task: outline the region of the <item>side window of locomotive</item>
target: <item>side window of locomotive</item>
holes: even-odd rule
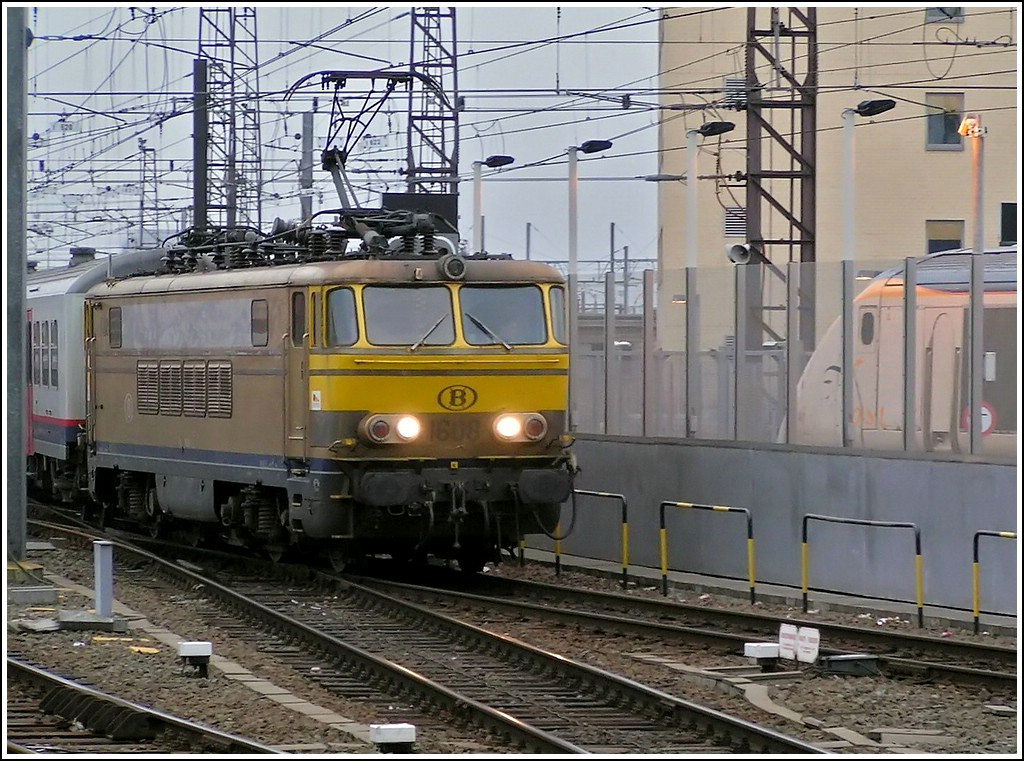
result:
[[[875,336],[875,314],[873,310],[864,310],[861,315],[860,326],[860,339],[862,344],[867,346],[872,344]]]
[[[547,333],[542,291],[537,286],[496,286],[486,287],[463,285],[460,292],[462,327],[467,342],[472,345],[485,346],[506,343],[513,345],[542,344],[547,341]]]
[[[553,331],[555,340],[563,344],[567,344],[565,292],[561,287],[553,287],[550,291],[550,304],[551,310]]]
[[[109,310],[108,321],[108,335],[110,348],[121,348],[122,344],[122,311],[120,307],[114,307]]]
[[[374,345],[433,346],[450,345],[455,338],[451,291],[445,286],[396,287],[387,286],[368,286],[362,291],[368,341]]]
[[[312,295],[312,307],[310,331],[311,337],[311,342],[313,346],[319,346],[320,320],[321,320],[320,309],[320,294],[314,292]]]
[[[292,315],[291,336],[292,346],[299,347],[303,345],[306,334],[306,307],[305,294],[301,292],[292,293]]]
[[[41,346],[42,360],[42,386],[50,386],[50,374],[49,329],[49,322],[44,320],[41,324],[42,326]]]
[[[251,303],[251,340],[252,346],[267,346],[269,335],[269,319],[268,304],[266,300],[253,300]]]
[[[58,351],[59,347],[58,334],[58,322],[54,319],[51,323],[50,335],[51,341],[50,357],[51,371],[51,385],[56,388],[58,387]]]
[[[40,324],[36,320],[33,325],[32,336],[32,345],[33,349],[32,364],[33,385],[40,385],[41,381],[41,366],[40,347],[39,343],[40,339]]]
[[[327,346],[350,346],[358,340],[358,329],[354,291],[348,288],[337,288],[330,291],[327,296]]]

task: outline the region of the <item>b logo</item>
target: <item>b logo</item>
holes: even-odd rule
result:
[[[441,407],[450,411],[463,411],[468,409],[476,403],[477,399],[477,393],[473,388],[463,385],[453,385],[442,389],[437,398],[438,402]]]

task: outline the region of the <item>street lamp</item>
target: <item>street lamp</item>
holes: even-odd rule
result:
[[[686,247],[687,259],[687,268],[697,267],[697,250],[698,246],[697,229],[697,161],[698,137],[710,137],[727,133],[735,128],[735,124],[731,122],[707,122],[697,129],[686,131],[688,168],[686,173],[687,183]]]
[[[958,131],[961,136],[973,138],[974,192],[974,209],[975,219],[973,253],[971,260],[969,315],[970,339],[969,373],[968,377],[969,395],[968,429],[970,454],[975,454],[981,450],[982,432],[981,412],[983,399],[984,356],[983,291],[984,273],[982,256],[984,251],[983,178],[984,163],[983,158],[983,141],[988,128],[982,127],[981,114],[965,114]]]
[[[472,162],[474,173],[474,236],[473,253],[480,253],[483,249],[482,192],[482,167],[497,168],[513,163],[515,158],[505,155],[493,155],[484,160]]]
[[[575,380],[578,374],[574,360],[578,355],[578,315],[579,307],[577,301],[578,249],[578,153],[591,154],[603,151],[612,147],[613,143],[607,140],[589,140],[578,146],[567,147],[569,194],[568,204],[569,260],[568,285],[570,369],[569,378],[569,402],[570,430],[574,430],[579,418],[574,409],[578,401],[578,392]]]
[[[855,252],[854,227],[855,220],[854,163],[854,129],[856,116],[872,117],[892,109],[895,105],[895,101],[887,99],[861,101],[855,108],[847,108],[842,112],[844,143],[843,176],[844,214],[843,225],[842,317],[841,362],[843,373],[841,404],[842,424],[840,433],[843,447],[849,446],[853,439],[851,424],[854,406],[854,275],[853,263]]]
[[[844,260],[852,260],[854,256],[854,128],[856,116],[872,117],[890,110],[896,105],[894,100],[887,99],[861,101],[855,108],[846,109],[842,113],[844,137],[844,170],[843,185],[845,201],[843,255]]]

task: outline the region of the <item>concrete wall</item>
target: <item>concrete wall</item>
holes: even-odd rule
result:
[[[809,513],[862,520],[915,523],[920,532],[924,572],[924,605],[973,609],[972,546],[976,530],[1018,531],[1017,467],[1013,464],[951,461],[938,456],[876,455],[806,447],[582,435],[574,446],[582,469],[576,488],[623,493],[629,505],[630,564],[660,567],[658,507],[665,500],[743,507],[751,512],[756,546],[756,582],[801,586],[801,529],[804,515]],[[912,602],[916,601],[914,531],[909,528],[887,528],[809,521],[809,588]],[[747,579],[746,522],[742,514],[667,508],[669,568]],[[616,501],[579,496],[574,531],[563,543],[563,553],[620,561],[621,557],[621,515]],[[1018,542],[1014,539],[982,536],[980,542],[982,611],[1009,614],[1017,612]],[[570,524],[571,506],[563,507],[563,528]],[[550,541],[530,543],[550,550]]]

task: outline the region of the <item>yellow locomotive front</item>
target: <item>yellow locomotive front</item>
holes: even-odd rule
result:
[[[366,554],[384,553],[401,558],[424,554],[457,559],[462,567],[474,571],[525,534],[555,531],[561,504],[571,494],[573,469],[567,432],[568,370],[565,292],[562,276],[550,265],[491,257],[461,257],[450,255],[433,258],[372,258],[317,264],[315,282],[292,289],[293,334],[305,340],[288,342],[287,457],[293,487],[290,514],[294,528],[326,545],[336,565]]]

